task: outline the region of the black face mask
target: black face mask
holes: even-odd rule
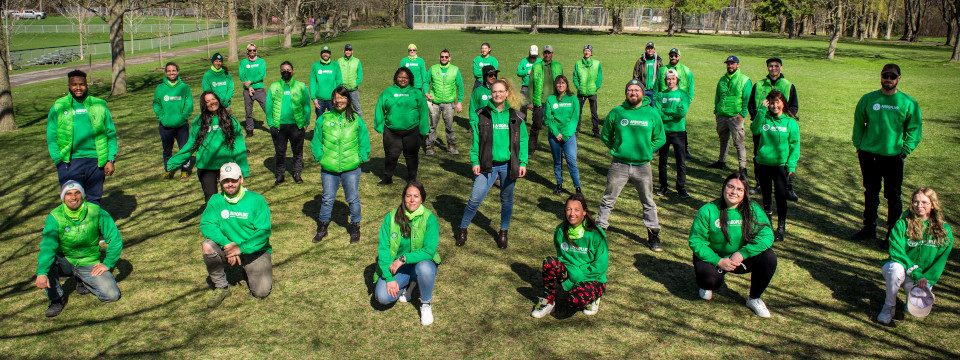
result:
[[[281,71],[281,77],[284,81],[288,81],[292,79],[292,72],[288,71]]]

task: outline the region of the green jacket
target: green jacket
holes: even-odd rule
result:
[[[66,205],[62,204],[53,210],[45,220],[38,258],[37,275],[46,275],[53,264],[57,254],[64,256],[68,262],[75,266],[88,266],[100,263],[100,253],[99,240],[102,235],[107,246],[106,255],[102,263],[109,268],[114,268],[121,254],[123,245],[120,234],[111,216],[94,203],[84,203],[80,220],[75,222],[65,215]]]
[[[236,162],[241,168],[244,178],[250,177],[245,142],[243,135],[243,128],[235,118],[231,117],[231,121],[233,125],[233,135],[235,139],[232,148],[227,145],[224,134],[220,127],[218,116],[212,116],[209,130],[196,151],[196,168],[218,172],[221,166],[229,162]],[[190,158],[194,144],[198,139],[201,128],[200,114],[194,120],[191,126],[189,138],[186,144],[180,147],[179,151],[167,161],[167,170],[172,171],[178,168]]]
[[[266,120],[268,127],[279,127],[282,120],[283,108],[285,93],[284,85],[289,85],[289,99],[290,109],[285,109],[292,114],[294,121],[298,128],[304,128],[311,116],[312,102],[307,89],[304,83],[291,79],[290,84],[285,84],[282,79],[271,84],[266,96]]]
[[[665,144],[665,135],[664,128],[659,111],[650,106],[641,105],[635,108],[625,101],[622,105],[614,108],[608,114],[601,130],[601,140],[609,148],[614,161],[635,165],[642,165],[647,163],[652,159],[653,153]]]
[[[424,213],[412,220],[410,225],[412,238],[403,236],[399,225],[394,220],[397,208],[386,214],[380,228],[379,234],[378,257],[378,267],[375,282],[381,278],[388,282],[394,281],[394,275],[389,272],[390,265],[400,256],[405,255],[405,264],[414,264],[426,260],[431,260],[438,264],[442,261],[437,251],[439,240],[439,226],[436,216],[429,210],[424,207]]]
[[[228,72],[223,67],[218,71],[212,67],[204,75],[202,81],[202,91],[211,91],[219,97],[222,106],[226,108],[230,107],[232,97],[234,93],[234,81]]]
[[[785,166],[788,172],[794,172],[799,156],[799,128],[796,120],[784,113],[778,118],[768,111],[760,113],[751,123],[750,128],[752,135],[760,135],[755,161],[759,164],[770,166]]]
[[[563,95],[559,101],[555,95],[548,97],[544,109],[544,121],[546,126],[549,130],[549,136],[554,137],[559,134],[564,141],[574,136],[576,132],[576,128],[579,122],[580,112],[579,102],[576,95]]]
[[[325,63],[321,60],[314,63],[311,68],[309,89],[310,89],[311,98],[323,101],[328,101],[332,99],[332,91],[343,83],[340,64],[332,61]]]
[[[678,62],[676,66],[671,66],[669,63],[660,68],[657,74],[657,85],[654,89],[658,92],[666,92],[668,88],[665,82],[666,71],[672,69],[678,71],[678,89],[683,90],[687,93],[692,100],[694,97],[694,77],[691,70],[686,66],[679,62]]]
[[[457,66],[448,63],[447,67],[435,63],[426,74],[425,87],[427,93],[431,94],[434,103],[438,104],[445,103],[461,102],[464,96],[464,87],[462,77]]]
[[[781,75],[776,81],[772,81],[769,77],[764,77],[755,84],[752,90],[750,99],[754,102],[751,103],[751,114],[759,114],[767,111],[763,109],[762,103],[770,92],[774,90],[780,91],[784,96],[787,102],[784,106],[788,108],[791,104],[791,100],[793,85],[791,82]]]
[[[168,128],[177,128],[187,124],[193,110],[193,101],[191,88],[188,85],[178,78],[175,84],[172,84],[166,79],[156,88],[153,103],[153,107],[155,114],[161,125]]]
[[[551,60],[548,68],[546,62],[542,62],[542,80],[538,82],[536,92],[540,95],[536,106],[540,106],[545,103],[548,97],[554,94],[554,82],[556,78],[562,74],[562,66],[559,62]],[[547,76],[548,72],[551,76]]]
[[[885,156],[909,155],[920,143],[922,135],[922,123],[919,105],[913,98],[901,91],[897,91],[894,95],[885,95],[879,90],[863,95],[855,109],[852,137],[853,145],[859,150]]]
[[[347,90],[354,91],[361,85],[363,77],[362,65],[359,59],[353,56],[349,59],[342,57],[336,61],[339,63],[342,79],[342,84]]]
[[[745,119],[748,115],[748,106],[752,85],[751,80],[738,69],[734,74],[725,73],[721,78],[718,83],[715,94],[715,105],[714,114],[725,117],[734,117],[741,114]]]
[[[47,141],[49,153],[54,163],[69,162],[75,158],[97,158],[99,167],[103,167],[108,161],[113,161],[118,151],[115,125],[104,100],[88,95],[82,103],[76,102],[72,95],[69,94],[56,100],[48,114],[47,131]]]
[[[529,81],[530,77],[529,76],[532,72],[534,65],[542,63],[542,59],[538,57],[534,63],[529,62],[528,58],[522,58],[518,64],[516,72],[516,75],[521,78],[521,86],[528,86]]]
[[[683,90],[677,89],[677,90],[665,92],[657,92],[653,95],[652,106],[656,109],[660,111],[664,127],[664,131],[667,133],[681,132],[685,131],[685,117],[691,102],[690,96]]]
[[[941,276],[949,257],[954,239],[950,225],[946,223],[943,224],[946,232],[947,238],[943,245],[937,246],[928,233],[925,239],[912,239],[907,236],[907,222],[904,215],[896,222],[889,238],[890,245],[889,250],[890,255],[884,263],[894,261],[900,263],[906,271],[917,266],[908,276],[915,282],[922,278],[926,278],[930,285],[935,285]],[[924,225],[929,227],[929,221],[925,221]]]
[[[608,253],[606,236],[602,229],[598,228],[594,231],[585,230],[582,238],[569,242],[565,239],[564,228],[570,226],[563,222],[555,228],[554,244],[557,252],[557,257],[565,266],[567,270],[567,279],[562,282],[563,288],[568,291],[578,283],[589,281],[596,281],[602,283],[607,283],[606,273],[608,268]]]
[[[356,169],[362,163],[368,160],[370,152],[370,145],[368,129],[359,115],[354,114],[354,118],[351,122],[346,119],[344,113],[334,110],[325,112],[316,121],[314,137],[311,141],[311,146],[315,161],[319,162],[323,169],[327,171],[339,173]]]
[[[251,81],[249,88],[258,89],[264,88],[264,84],[263,82],[266,75],[266,65],[263,58],[258,57],[255,61],[251,61],[247,58],[241,59],[239,67],[239,78],[241,82]],[[245,90],[248,87],[244,86]]]
[[[375,131],[382,134],[385,127],[395,131],[403,131],[412,129],[419,126],[421,136],[429,133],[429,110],[425,97],[421,91],[411,86],[400,88],[396,84],[383,91],[378,99],[375,109]]]
[[[751,243],[743,240],[741,227],[742,219],[737,209],[727,209],[727,228],[728,238],[725,238],[720,226],[720,206],[723,199],[718,199],[702,206],[697,213],[694,220],[689,233],[689,245],[694,255],[703,261],[716,266],[721,259],[738,252],[746,259],[754,256],[771,247],[773,243],[773,233],[769,221],[761,207],[755,203],[751,203],[753,213],[757,224],[767,224],[763,227],[755,226],[759,231]]]
[[[499,69],[499,65],[498,60],[494,57],[489,54],[486,58],[479,56],[475,57],[473,61],[473,75],[476,81],[483,81],[482,74],[482,68],[485,66],[490,65],[494,67],[494,69]]]
[[[596,95],[602,84],[602,71],[600,63],[598,60],[591,58],[589,61],[582,59],[576,62],[574,67],[573,80],[574,85],[577,89],[578,95],[585,96],[591,96]]]
[[[401,59],[400,66],[410,69],[413,74],[413,78],[409,81],[414,87],[423,91],[424,89],[424,81],[427,76],[427,67],[423,59],[419,57],[411,60],[409,56]]]
[[[245,189],[243,196],[236,204],[230,204],[224,197],[223,193],[214,194],[208,202],[201,216],[200,229],[203,237],[211,240],[222,247],[235,242],[242,254],[251,254],[262,250],[272,254],[272,247],[270,243],[271,229],[272,229],[270,208],[261,194]]]

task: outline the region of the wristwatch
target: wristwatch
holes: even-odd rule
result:
[[[398,259],[399,260],[403,263],[404,263],[405,265],[406,261],[405,255],[401,255]]]

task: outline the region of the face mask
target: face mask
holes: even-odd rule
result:
[[[289,81],[292,77],[292,72],[286,71],[281,71],[281,78],[285,81]]]

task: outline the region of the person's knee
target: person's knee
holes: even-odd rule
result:
[[[435,263],[431,260],[425,260],[418,262],[415,266],[415,271],[418,278],[423,277],[435,278],[438,269]]]
[[[385,285],[382,289],[378,287],[374,295],[376,301],[382,305],[389,305],[395,302],[397,299],[389,295],[386,290]]]
[[[110,303],[118,301],[121,297],[121,292],[115,285],[106,289],[102,290],[100,296],[98,297],[100,301],[106,303]]]
[[[201,246],[202,250],[202,253],[206,255],[211,255],[216,253],[216,250],[210,244],[210,242],[206,241],[204,241]]]
[[[252,296],[258,299],[264,299],[269,296],[272,290],[272,283],[271,285],[255,287],[251,287],[250,291]]]

